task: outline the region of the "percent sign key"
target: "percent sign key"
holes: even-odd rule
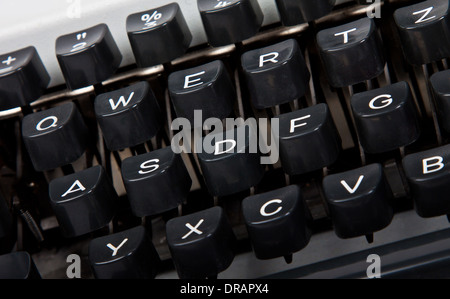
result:
[[[167,63],[183,55],[189,47],[192,40],[192,36],[178,3],[172,3],[167,5],[150,10],[137,13],[128,16],[126,24],[127,32],[137,65],[142,68]]]
[[[148,29],[158,25],[158,20],[161,19],[162,16],[163,15],[156,10],[151,14],[151,15],[147,13],[148,14],[144,14],[141,16],[141,20],[146,23],[144,23],[144,27],[141,29]]]

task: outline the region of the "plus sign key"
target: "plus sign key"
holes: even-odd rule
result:
[[[222,208],[218,206],[184,216],[171,219],[167,222],[166,229],[167,240],[174,264],[177,270],[179,277],[183,279],[199,279],[218,276],[217,274],[228,268],[235,256],[234,250],[236,238]]]
[[[22,107],[27,105],[40,97],[44,92],[48,85],[50,78],[48,73],[40,58],[38,53],[34,47],[29,47],[5,54],[0,54],[0,110],[5,110],[17,107]]]

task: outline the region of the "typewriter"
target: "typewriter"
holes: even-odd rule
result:
[[[406,278],[450,278],[450,162],[450,101],[450,21],[448,0],[312,0],[242,0],[126,1],[70,1],[11,2],[2,4],[0,42],[0,278],[87,279],[179,279]]]

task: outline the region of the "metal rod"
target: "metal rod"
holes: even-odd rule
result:
[[[435,128],[437,141],[438,145],[442,145],[442,136],[440,131],[439,122],[438,123],[436,108],[433,95],[432,94],[430,85],[429,80],[429,75],[427,67],[427,65],[423,63],[422,68],[423,74],[425,78],[425,81],[427,92],[429,102],[432,116],[433,123]]]
[[[391,78],[388,64],[386,62],[385,66],[384,71],[385,78],[387,85],[391,85],[392,83],[392,82]]]
[[[355,128],[355,132],[357,140],[357,142],[360,154],[361,163],[363,166],[366,165],[366,159],[364,150],[360,142],[360,138],[357,130],[355,121],[354,120],[353,113],[351,105],[351,98],[354,94],[353,86],[348,86],[348,91],[350,96],[349,99],[346,99],[347,107],[348,110],[350,115],[353,126]]]
[[[311,74],[309,81],[309,88],[311,95],[311,105],[313,105],[313,106],[317,104],[317,98],[314,84],[313,77]],[[312,69],[310,59],[310,55],[307,49],[305,52],[305,60],[309,69],[311,70]]]
[[[239,72],[237,68],[234,73],[234,79],[236,88],[236,92],[237,100],[238,104],[239,116],[245,119],[244,109],[242,99],[242,93],[240,85],[239,74]]]

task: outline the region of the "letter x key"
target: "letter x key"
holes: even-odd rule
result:
[[[185,279],[201,279],[209,277],[215,277],[229,266],[233,260],[235,255],[234,251],[236,238],[223,210],[220,206],[211,208],[187,215],[170,219],[166,225],[166,235],[173,262],[180,278]],[[186,234],[186,226],[189,230]]]
[[[184,239],[185,239],[194,232],[198,234],[199,235],[203,234],[203,232],[199,230],[198,231],[198,227],[204,222],[204,219],[201,219],[196,225],[194,228],[190,223],[186,223],[185,226],[191,230],[181,238]]]

